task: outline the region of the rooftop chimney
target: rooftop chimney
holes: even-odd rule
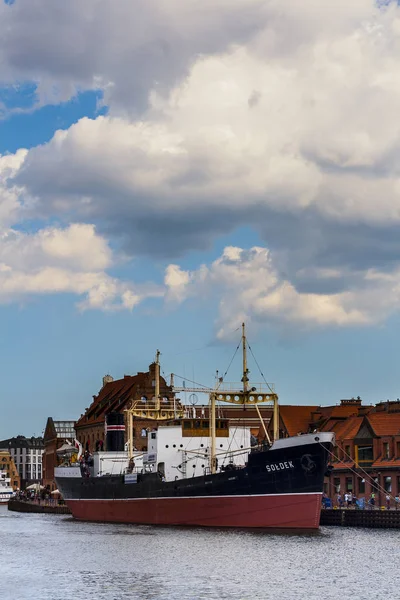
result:
[[[102,389],[104,388],[107,383],[109,383],[113,382],[113,377],[111,375],[107,374],[103,377],[103,384]]]
[[[340,403],[342,407],[343,406],[347,406],[351,405],[356,406],[361,406],[362,402],[362,400],[359,395],[357,398],[345,399],[341,399]]]

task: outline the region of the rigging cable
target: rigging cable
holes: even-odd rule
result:
[[[388,494],[390,498],[395,499],[390,492],[386,491],[383,486],[380,485],[379,481],[377,483],[372,476],[368,473],[361,467],[358,465],[359,470],[364,474],[364,478],[369,480],[369,482],[372,488],[372,492],[374,492],[374,488],[379,493]],[[354,469],[348,466],[347,468],[358,477],[360,476],[358,472]],[[336,455],[330,450],[326,449],[329,454],[336,459],[337,459]],[[336,446],[342,450],[344,454],[350,458],[353,462],[353,459],[338,445]],[[318,443],[323,447],[325,446],[320,442]]]
[[[271,393],[275,393],[274,392],[269,383],[267,382],[263,373],[256,358],[249,343],[247,341],[247,345],[251,353],[256,364],[265,383],[271,392]]]

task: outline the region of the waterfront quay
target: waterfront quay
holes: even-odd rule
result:
[[[30,513],[53,514],[70,514],[70,510],[65,504],[61,504],[55,501],[44,501],[40,500],[34,501],[26,501],[17,499],[13,499],[8,502],[8,510],[14,512]]]
[[[370,528],[393,529],[400,529],[400,511],[392,510],[370,510],[366,509],[362,510],[336,509],[323,509],[321,512],[321,526],[338,526],[347,527]]]

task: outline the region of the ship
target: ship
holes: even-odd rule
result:
[[[197,415],[195,407],[185,407],[172,398],[161,398],[159,392],[160,363],[158,350],[155,365],[155,393],[153,399],[133,398],[125,413],[112,412],[106,415],[106,449],[89,456],[82,453],[81,447],[76,462],[55,468],[55,483],[76,520],[170,526],[310,530],[319,528],[324,477],[329,471],[329,461],[335,443],[334,434],[329,432],[317,432],[279,439],[279,409],[278,396],[270,385],[250,385],[247,364],[247,344],[244,324],[242,324],[243,375],[240,386],[223,387],[221,378],[209,392],[208,410]],[[254,439],[249,428],[220,417],[217,408],[221,402],[256,408],[264,435],[261,444]],[[152,427],[147,428],[147,452],[138,452],[134,447],[132,433],[135,418],[146,419]],[[258,404],[271,404],[273,412],[272,437],[262,418]]]
[[[14,492],[11,486],[11,479],[7,475],[6,471],[2,470],[0,473],[0,504],[4,504],[8,503],[10,499],[14,496]]]

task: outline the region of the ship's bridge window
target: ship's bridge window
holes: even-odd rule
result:
[[[151,435],[151,439],[156,439],[156,432],[152,432]]]
[[[191,429],[191,422],[189,421],[184,421],[184,424],[183,422],[184,429]]]
[[[207,429],[205,428],[209,428],[209,421],[207,420],[208,421],[203,421],[202,424],[202,428]]]
[[[201,421],[196,420],[194,423],[194,428],[198,429],[201,428]]]

